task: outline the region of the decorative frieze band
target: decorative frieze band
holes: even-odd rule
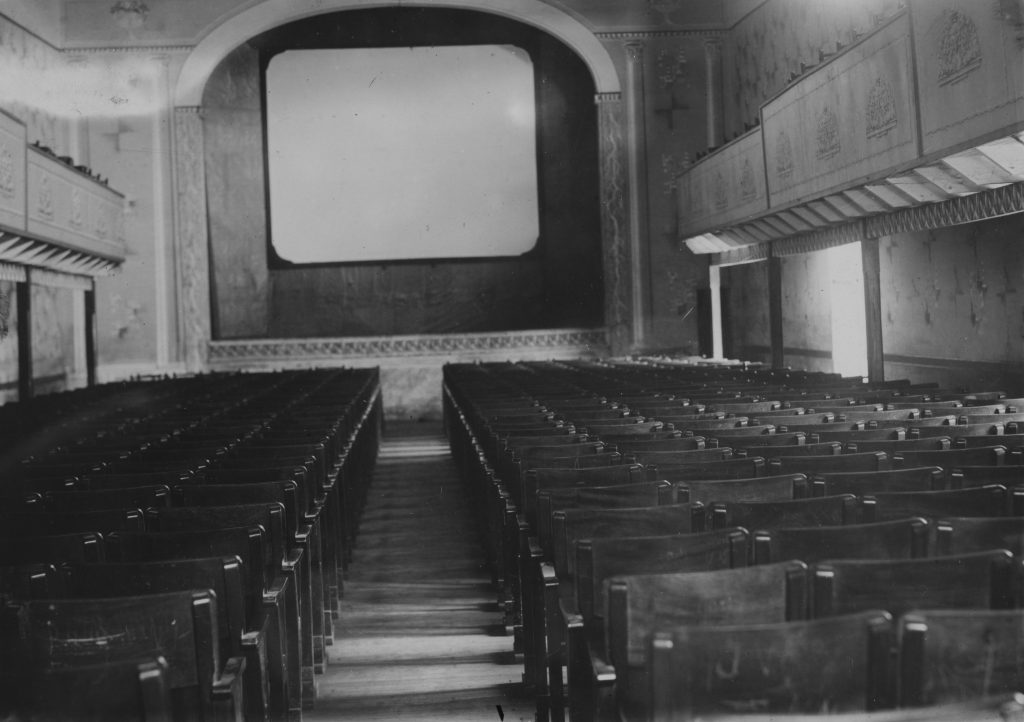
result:
[[[0,281],[15,282],[24,282],[26,279],[26,274],[25,267],[13,264],[5,263],[0,263]]]
[[[76,290],[88,291],[93,289],[93,278],[77,275],[54,272],[43,269],[33,269],[31,276],[32,285],[35,285]]]
[[[1002,187],[936,203],[918,206],[864,219],[866,237],[874,238],[901,233],[936,229],[985,220],[1024,211],[1024,183],[1014,183]]]
[[[554,350],[582,356],[599,356],[607,354],[607,335],[603,329],[561,329],[487,334],[455,334],[412,336],[378,336],[370,337],[212,341],[209,345],[209,359],[211,363],[222,362],[311,361],[357,359],[372,359],[386,357],[411,357],[498,353],[535,352],[539,350]]]
[[[865,238],[863,222],[857,221],[850,223],[831,227],[772,242],[772,251],[774,256],[783,256],[796,255],[824,250],[846,244],[861,241]]]
[[[599,40],[641,40],[663,38],[695,38],[724,37],[727,31],[718,29],[674,29],[670,30],[647,30],[598,32],[594,34]]]

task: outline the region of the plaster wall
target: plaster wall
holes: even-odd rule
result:
[[[883,340],[886,378],[908,377],[924,381],[936,381],[945,386],[990,386],[1024,390],[1021,365],[1024,360],[1024,258],[1020,251],[1020,238],[1024,230],[1024,214],[927,232],[907,233],[880,239]]]
[[[829,285],[830,273],[827,255],[824,251],[781,258],[783,337],[784,363],[788,366],[816,371],[832,372],[831,292]]]
[[[722,268],[721,283],[723,291],[724,351],[726,356],[751,361],[770,361],[770,332],[768,306],[768,265],[765,261]]]

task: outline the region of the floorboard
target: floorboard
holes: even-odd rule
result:
[[[303,715],[305,720],[386,720],[525,721],[534,719],[534,703],[521,690],[522,665],[514,660],[511,637],[504,635],[499,611],[473,521],[439,424],[389,424],[361,520],[334,644],[328,647],[328,670],[318,678],[319,693],[315,709]]]

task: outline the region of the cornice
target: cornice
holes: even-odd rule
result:
[[[720,38],[726,35],[727,31],[719,29],[675,29],[671,30],[649,30],[594,32],[595,37],[601,40],[640,40],[673,37],[712,38]]]
[[[149,45],[147,46],[106,46],[84,47],[69,47],[59,50],[64,55],[70,56],[79,55],[118,54],[143,54],[150,55],[173,54],[187,54],[194,49],[195,45]]]

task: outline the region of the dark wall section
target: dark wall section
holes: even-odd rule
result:
[[[490,331],[601,325],[603,292],[600,243],[596,117],[593,82],[584,63],[561,43],[534,28],[483,13],[416,8],[384,8],[328,14],[287,25],[262,35],[226,58],[209,82],[204,95],[211,249],[214,338],[374,335]],[[268,262],[267,226],[262,125],[252,121],[262,113],[261,69],[273,54],[290,48],[321,48],[480,44],[514,44],[529,51],[535,67],[540,224],[540,238],[534,252],[515,258],[374,264],[364,263],[290,267]]]

